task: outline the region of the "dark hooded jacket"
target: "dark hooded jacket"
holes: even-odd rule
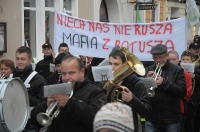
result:
[[[150,101],[148,96],[146,87],[145,86],[139,78],[134,74],[132,74],[124,79],[121,85],[124,86],[126,86],[133,94],[133,99],[128,103],[126,103],[130,106],[131,106],[133,113],[134,125],[135,129],[134,132],[138,132],[138,122],[141,120],[139,119],[138,118],[138,113],[142,119],[143,118],[147,117],[151,111],[151,106]]]
[[[51,73],[50,70],[50,63],[53,64],[55,59],[54,59],[53,55],[49,55],[51,56],[44,56],[44,59],[38,62],[36,65],[35,71],[36,71],[42,76],[46,79]]]

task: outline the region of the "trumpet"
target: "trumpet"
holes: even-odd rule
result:
[[[157,77],[161,75],[162,71],[161,67],[162,69],[162,65],[159,63],[156,64],[156,70],[155,68],[154,72],[152,76],[156,82]],[[156,87],[151,87],[147,90],[148,94],[149,97],[154,97],[155,95],[155,91]]]
[[[39,124],[45,127],[46,127],[50,126],[54,118],[56,118],[59,114],[61,109],[56,105],[58,105],[58,101],[51,103],[47,109],[45,113],[41,112],[36,116],[38,117],[36,117]],[[71,98],[73,94],[73,90],[72,90],[69,96],[69,98]]]

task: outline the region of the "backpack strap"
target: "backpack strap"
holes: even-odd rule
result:
[[[27,78],[24,83],[24,84],[26,87],[27,88],[31,87],[30,86],[29,82],[33,79],[32,78],[38,73],[35,71],[33,71]]]

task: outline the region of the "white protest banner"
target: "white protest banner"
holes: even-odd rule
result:
[[[166,45],[168,48],[168,50],[176,50],[180,55],[186,48],[186,18],[181,18],[169,21],[152,23],[142,23],[138,24],[128,23],[114,23],[96,22],[72,17],[65,14],[56,12],[55,14],[54,41],[54,49],[58,49],[59,44],[63,42],[67,43],[69,46],[69,50],[71,54],[77,55],[92,56],[94,57],[107,58],[113,47],[118,46],[122,46],[127,48],[134,54],[142,61],[151,61],[152,57],[150,53],[151,48],[155,45],[160,43]]]

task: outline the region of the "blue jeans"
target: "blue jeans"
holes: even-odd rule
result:
[[[145,132],[180,132],[180,127],[181,127],[180,123],[154,123],[147,121],[146,120],[145,127]]]

